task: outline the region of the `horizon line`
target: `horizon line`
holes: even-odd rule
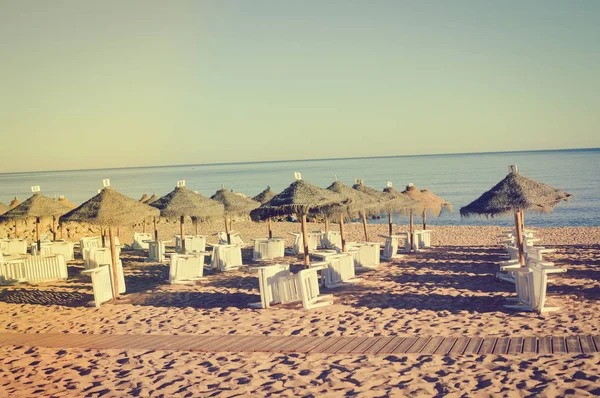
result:
[[[280,163],[299,162],[347,160],[356,159],[360,160],[365,159],[380,159],[406,157],[448,156],[469,155],[501,154],[514,153],[543,152],[573,151],[596,150],[600,150],[600,147],[586,147],[584,148],[543,149],[533,150],[499,151],[469,152],[443,153],[415,154],[409,155],[391,155],[328,158],[294,159],[253,161],[229,162],[204,163],[194,164],[177,164],[165,165],[143,166],[112,167],[100,168],[67,169],[53,170],[45,170],[23,171],[0,173],[0,175],[20,174],[31,173],[46,173],[50,172],[55,173],[81,171],[108,170],[140,169],[145,168],[156,168],[198,166],[216,166],[240,164]]]

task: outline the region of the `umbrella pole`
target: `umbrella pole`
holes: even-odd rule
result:
[[[273,238],[272,237],[272,221],[270,217],[269,217],[267,221],[268,235],[269,239]]]
[[[60,236],[61,240],[65,238],[63,236],[64,230],[64,222],[59,222],[60,232]]]
[[[143,225],[143,232],[145,235],[146,231],[146,220],[144,220]]]
[[[52,227],[53,237],[53,241],[56,241],[57,236],[56,229],[56,216],[53,216]]]
[[[35,220],[36,226],[36,237],[38,253],[41,255],[41,246],[39,229],[40,225],[40,218],[38,217],[36,217],[36,222]]]
[[[17,221],[16,219],[14,224],[15,230],[15,238],[18,239],[18,234]]]
[[[227,217],[225,217],[225,230],[227,238],[227,244],[231,244],[231,237],[230,232],[229,225]]]
[[[521,219],[520,215],[521,215],[520,211],[516,211],[518,212],[515,212],[515,226],[517,237],[517,242],[519,253],[519,262],[521,267],[525,266],[523,247],[523,237],[521,227]]]
[[[112,268],[113,290],[113,294],[114,298],[118,298],[119,296],[118,278],[117,265],[117,260],[115,244],[115,239],[113,230],[113,226],[109,226],[109,236]]]
[[[101,225],[101,232],[100,230],[102,241],[102,247],[106,247],[105,236],[105,231],[103,227]]]
[[[410,251],[413,251],[414,249],[414,227],[413,212],[411,209],[410,214],[409,230],[410,236]]]
[[[393,223],[392,214],[391,212],[388,212],[388,226],[389,236],[392,236],[393,230],[393,226],[392,221]]]
[[[426,223],[427,217],[426,210],[424,210],[423,213],[423,230],[426,230]]]
[[[196,218],[194,218],[193,221],[195,229],[195,235],[197,236],[199,232],[198,231],[198,219]]]
[[[181,216],[180,219],[180,226],[181,246],[181,254],[186,254],[185,242],[184,227],[184,216]]]
[[[116,231],[116,235],[119,239],[120,237],[120,227],[117,227]]]
[[[367,224],[365,211],[362,211],[362,219],[363,227],[364,231],[365,239],[368,243],[369,239],[369,238],[367,230]]]
[[[340,232],[342,247],[342,252],[346,252],[346,243],[344,231],[344,220],[343,215],[340,215],[340,219],[339,224],[340,228]]]
[[[304,252],[304,260],[305,268],[309,268],[310,266],[309,254],[308,239],[307,227],[306,223],[307,223],[305,214],[303,214],[301,219],[302,225],[303,240]]]
[[[154,237],[156,242],[158,242],[158,234],[156,218],[155,216],[153,220],[154,228]]]
[[[329,232],[329,221],[327,217],[326,216],[324,221],[325,225],[324,228],[325,232],[325,233]]]

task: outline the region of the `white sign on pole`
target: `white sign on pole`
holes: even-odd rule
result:
[[[391,181],[387,181],[386,185],[389,189],[390,188],[392,187],[392,182]]]
[[[103,179],[103,186],[105,187],[109,187],[110,185],[110,179]]]
[[[301,175],[302,174],[298,172],[294,172],[294,177],[296,180],[300,180],[302,179]]]
[[[97,193],[100,193],[102,191],[99,189],[98,188]]]
[[[510,165],[509,168],[509,172],[511,173],[515,172],[514,173],[518,172],[518,169],[516,164],[512,165]]]
[[[364,182],[363,179],[356,179],[355,182],[355,184],[359,185],[363,185]]]
[[[412,183],[410,183],[406,186],[408,187],[412,187],[415,185]]]
[[[31,189],[32,192],[35,193],[40,192],[41,188],[40,190],[40,186],[32,186]]]
[[[177,180],[177,185],[175,186],[180,187],[184,187],[185,185],[185,180],[179,180],[178,182]]]

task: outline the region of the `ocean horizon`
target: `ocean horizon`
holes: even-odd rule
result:
[[[357,179],[362,179],[366,185],[382,190],[390,180],[397,190],[402,190],[411,182],[420,189],[428,189],[453,204],[454,212],[446,212],[439,217],[428,217],[428,225],[511,225],[513,218],[500,216],[492,219],[475,217],[461,218],[458,210],[491,188],[507,174],[509,165],[516,164],[522,174],[573,194],[574,198],[567,203],[559,204],[553,212],[545,214],[526,212],[526,223],[531,226],[600,226],[600,148],[577,148],[515,151],[387,156],[373,157],[254,161],[225,163],[141,166],[128,167],[0,173],[0,202],[8,204],[15,196],[22,201],[31,195],[31,186],[40,186],[43,194],[50,197],[64,196],[75,204],[80,204],[96,194],[104,179],[111,179],[111,187],[138,200],[144,193],[162,196],[172,190],[178,180],[186,180],[187,187],[208,197],[222,187],[253,197],[269,185],[277,193],[294,181],[294,172],[300,172],[307,181],[324,188],[337,179],[351,186]],[[382,219],[373,219],[370,223],[387,222]],[[405,223],[404,217],[396,217],[398,223]]]

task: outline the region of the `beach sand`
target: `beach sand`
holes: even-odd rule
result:
[[[557,250],[546,258],[567,269],[567,273],[553,275],[548,289],[549,305],[559,306],[562,310],[541,315],[504,309],[507,297],[514,296],[514,286],[495,279],[501,252],[497,243],[500,227],[431,227],[433,249],[382,264],[376,270],[360,274],[362,282],[348,287],[321,290],[334,296],[334,305],[306,311],[299,305],[275,306],[266,310],[249,309],[247,303],[260,301],[257,278],[248,272],[205,273],[206,278],[193,285],[167,285],[168,265],[144,262],[144,251],[122,251],[128,293],[122,300],[95,308],[85,306],[92,299],[90,278],[79,275],[83,265],[80,259],[69,264],[69,281],[52,283],[0,287],[0,330],[7,332],[213,335],[382,336],[557,336],[587,334],[600,335],[600,228],[535,228],[540,244]],[[9,396],[30,396],[41,391],[48,396],[82,396],[88,394],[156,396],[244,396],[349,395],[392,396],[449,394],[454,395],[599,395],[600,354],[454,356],[394,355],[385,356],[306,354],[158,352],[14,347],[1,347],[0,371],[5,376],[0,383]],[[235,222],[234,228],[246,242],[266,235],[266,224]],[[274,223],[274,234],[293,242],[289,232],[299,232],[299,223]],[[222,223],[200,224],[200,232],[209,235],[209,242],[217,242],[212,234],[222,230]],[[351,223],[346,226],[350,241],[362,239],[362,225]],[[371,240],[384,241],[378,236],[387,232],[387,225],[369,225]],[[176,223],[162,223],[161,237],[171,239],[178,227]],[[73,239],[89,231],[89,227],[72,227]],[[121,228],[121,241],[129,242],[132,229]],[[322,225],[310,223],[308,231],[322,229]],[[244,249],[244,260],[249,261],[252,249]],[[285,260],[299,264],[300,258],[289,257]]]

